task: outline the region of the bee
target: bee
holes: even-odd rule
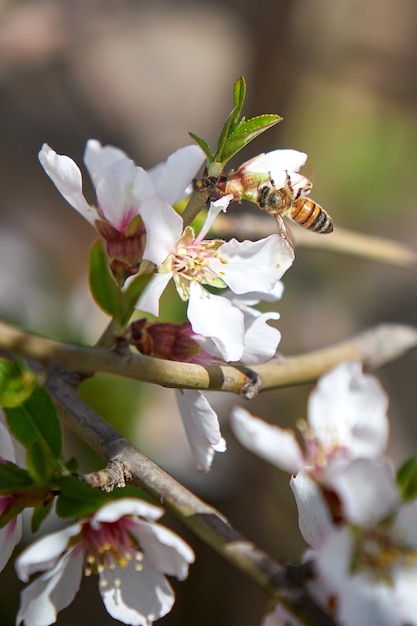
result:
[[[304,196],[312,189],[312,183],[306,179],[306,183],[301,187],[295,191],[291,183],[291,179],[288,173],[286,175],[286,186],[280,188],[274,185],[273,179],[259,185],[257,201],[259,207],[274,216],[277,222],[279,234],[283,235],[291,244],[291,239],[289,231],[282,217],[286,217],[303,227],[319,234],[325,234],[333,231],[333,223],[331,218],[325,210],[317,203],[311,199]]]

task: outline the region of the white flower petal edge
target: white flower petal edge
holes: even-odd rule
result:
[[[378,380],[373,376],[363,374],[360,364],[355,362],[345,362],[340,364],[328,373],[321,377],[316,387],[310,395],[308,403],[308,422],[325,448],[331,448],[335,445],[342,446],[349,452],[350,456],[378,456],[385,450],[387,443],[389,426],[387,413],[388,405],[388,398]]]
[[[211,338],[225,361],[239,361],[244,349],[244,317],[242,312],[225,297],[212,294],[205,289],[197,282],[190,282],[190,294],[187,312],[187,316],[195,333]]]
[[[195,145],[189,145],[179,149],[169,156],[167,160],[148,170],[148,173],[154,184],[158,194],[167,201],[171,205],[183,198],[187,187],[198,171],[206,158],[205,154],[199,146]]]
[[[150,626],[153,622],[167,614],[171,609],[175,600],[174,592],[165,577],[151,566],[145,555],[139,570],[135,568],[136,564],[132,561],[124,568],[111,569],[107,567],[100,576],[99,590],[108,613],[117,620],[132,626]]]
[[[184,427],[191,450],[198,469],[206,472],[210,469],[214,456],[215,451],[222,452],[226,450],[226,445],[224,440],[221,435],[217,415],[203,394],[196,390],[176,390],[176,394],[179,408]]]
[[[103,175],[107,168],[114,164],[117,161],[123,159],[129,160],[128,155],[120,149],[110,145],[103,146],[98,140],[92,139],[87,141],[83,159],[86,166],[92,182],[95,188]]]
[[[290,244],[277,234],[273,234],[268,237],[255,242],[247,241],[240,242],[233,239],[220,246],[217,259],[211,261],[210,266],[226,283],[236,295],[256,291],[269,293],[294,261],[294,252]]]
[[[21,592],[21,601],[16,621],[17,626],[23,622],[27,626],[49,626],[56,622],[58,612],[68,606],[72,601],[80,586],[83,568],[83,552],[73,549],[64,555],[62,559],[51,569],[39,577]]]
[[[320,547],[332,531],[333,526],[328,508],[323,499],[322,493],[317,484],[304,472],[299,472],[296,476],[291,478],[290,485],[295,497],[299,516],[299,527],[302,535],[307,544],[314,548]]]
[[[10,461],[14,463],[17,463],[16,453],[13,441],[8,429],[5,424],[5,420],[4,415],[0,408],[0,461]]]
[[[67,156],[63,155],[59,155],[45,143],[39,153],[39,159],[45,171],[67,202],[75,209],[93,226],[98,217],[97,211],[91,206],[87,202],[82,192],[82,179],[80,170],[73,160]]]
[[[2,571],[8,562],[13,552],[16,545],[20,542],[22,535],[22,516],[20,514],[0,530],[0,572]],[[0,507],[0,513],[1,511],[1,505]]]
[[[234,407],[231,412],[231,425],[234,432],[241,444],[265,460],[286,471],[295,472],[303,466],[303,455],[292,431],[284,430],[274,425],[268,423],[253,416],[247,411],[241,407]]]
[[[394,510],[399,505],[399,496],[392,468],[384,459],[366,459],[359,458],[350,462],[332,463],[328,466],[326,484],[333,488],[338,494],[342,502],[344,514],[350,523],[367,526],[377,522]]]
[[[274,181],[283,171],[294,172],[298,172],[301,167],[307,162],[307,154],[291,149],[278,149],[264,153],[263,153],[255,157],[243,165],[248,171],[263,173],[270,173],[271,177]]]
[[[95,527],[96,523],[107,522],[107,523],[114,522],[125,516],[139,516],[151,521],[159,519],[163,515],[164,511],[163,509],[145,501],[134,498],[121,498],[121,499],[107,504],[101,507],[94,515],[91,521],[91,526]]]
[[[179,580],[183,580],[188,576],[189,564],[194,562],[195,556],[192,550],[179,536],[160,524],[150,523],[137,519],[130,529],[131,534],[136,537],[147,558],[154,568],[158,571],[171,576],[175,576]]]
[[[22,581],[27,582],[31,574],[35,572],[48,570],[55,565],[68,544],[69,539],[79,533],[81,527],[78,523],[69,527],[46,536],[36,541],[25,549],[16,560],[15,565],[16,571],[18,576]]]

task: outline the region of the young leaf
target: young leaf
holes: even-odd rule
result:
[[[397,472],[397,482],[404,499],[414,499],[417,495],[417,455],[414,455],[404,462]]]
[[[110,501],[109,498],[104,492],[94,489],[74,476],[65,476],[60,479],[58,483],[60,491],[56,504],[56,511],[59,516],[64,518],[69,517],[76,517],[74,518],[84,517],[93,513],[101,506]]]
[[[262,133],[281,121],[282,119],[279,115],[269,114],[265,114],[246,120],[242,120],[238,125],[234,131],[229,137],[223,150],[222,161],[223,165],[238,152]]]
[[[47,391],[41,387],[37,387],[25,403],[17,407],[12,407],[5,410],[7,423],[11,432],[16,439],[21,442],[28,452],[29,470],[33,470],[35,478],[45,480],[51,472],[62,467],[61,455],[62,439],[60,420],[53,403]],[[45,468],[40,471],[41,467]]]
[[[36,378],[32,371],[21,361],[11,361],[4,359],[0,359],[0,406],[7,407],[13,407],[22,404],[32,393],[37,383]]]
[[[209,146],[206,141],[198,136],[192,132],[189,132],[190,137],[200,146],[206,155],[209,163],[213,160],[213,155],[211,151]]]
[[[96,302],[105,312],[114,317],[117,317],[117,313],[123,296],[122,292],[111,273],[106,254],[100,241],[97,241],[93,246],[91,251],[90,258],[89,283],[92,294]]]
[[[33,481],[27,470],[18,467],[10,463],[2,462],[0,465],[0,494],[7,494],[9,495],[18,493],[26,490],[33,485]]]

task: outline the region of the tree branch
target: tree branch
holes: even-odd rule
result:
[[[0,321],[0,350],[9,351],[44,364],[54,364],[65,369],[91,374],[98,372],[105,372],[167,387],[223,391],[237,393],[249,399],[258,392],[313,381],[343,360],[361,361],[365,369],[374,369],[399,357],[417,346],[417,329],[410,325],[390,323],[377,326],[329,347],[297,356],[284,357],[279,356],[261,365],[251,367],[235,366],[203,366],[152,358],[128,351],[121,353],[100,348],[82,347],[58,342],[25,332]]]

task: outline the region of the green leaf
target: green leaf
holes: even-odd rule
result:
[[[140,296],[154,275],[155,274],[138,274],[132,279],[124,293],[124,297],[123,308],[120,312],[120,316],[119,323],[123,326],[127,325],[137,302]]]
[[[93,514],[99,508],[110,501],[109,496],[103,492],[92,488],[87,484],[72,476],[67,476],[62,478],[58,481],[58,485],[61,491],[57,499],[56,506],[56,511],[59,516],[64,518],[71,517],[79,518]]]
[[[22,404],[32,393],[36,385],[37,381],[33,372],[20,360],[12,361],[5,359],[0,359],[0,406],[7,407],[13,407]]]
[[[40,505],[34,508],[31,520],[31,530],[34,534],[40,527],[42,523],[45,519],[49,513],[52,507],[53,501],[46,504]]]
[[[246,84],[243,77],[239,77],[235,83],[234,88],[234,107],[227,117],[219,138],[216,152],[213,158],[213,162],[225,164],[223,156],[226,145],[227,145],[228,139],[235,129],[238,124],[238,120],[244,103],[246,92]]]
[[[404,499],[411,499],[417,497],[417,455],[414,455],[404,462],[397,472],[397,482]]]
[[[24,491],[33,486],[33,481],[27,470],[21,468],[10,463],[2,462],[0,465],[0,494],[5,494],[12,495]]]
[[[25,403],[17,407],[8,408],[5,410],[7,423],[12,434],[27,450],[28,471],[33,471],[36,480],[46,480],[52,472],[62,467],[61,454],[62,441],[61,424],[54,405],[47,391],[41,387],[37,387]]]
[[[203,151],[206,155],[209,163],[213,160],[213,155],[207,142],[192,132],[189,132],[190,137],[201,147]]]
[[[100,240],[93,245],[90,256],[90,260],[89,281],[92,294],[97,304],[108,314],[116,318],[123,298],[123,294],[120,288],[117,284],[110,270],[106,253]]]
[[[222,159],[223,165],[238,152],[261,134],[282,120],[282,119],[279,115],[269,114],[257,116],[247,120],[242,119],[234,131],[229,137],[223,151]]]

